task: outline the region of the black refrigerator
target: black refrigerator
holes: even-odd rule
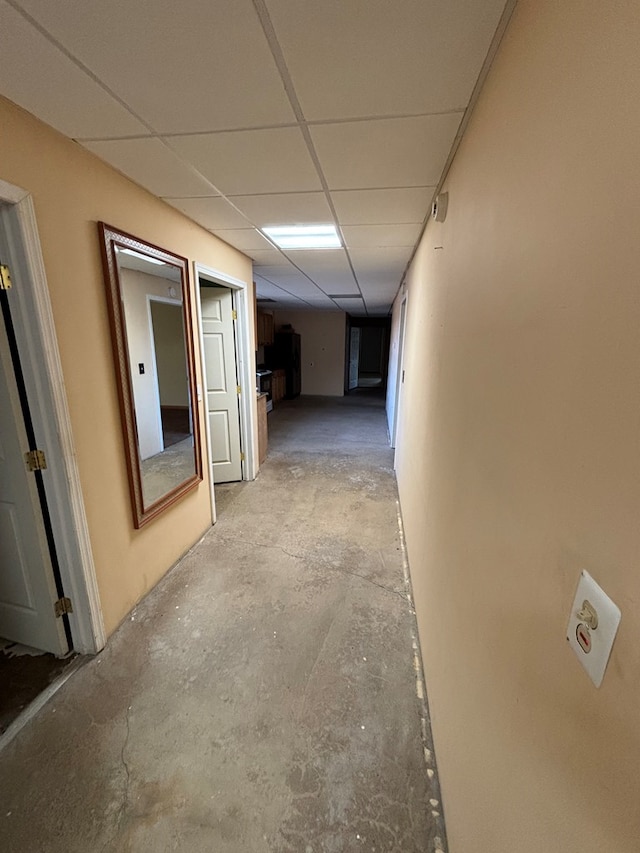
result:
[[[281,332],[275,334],[274,343],[265,353],[270,369],[284,369],[286,377],[285,397],[290,400],[301,394],[301,335],[291,332]]]

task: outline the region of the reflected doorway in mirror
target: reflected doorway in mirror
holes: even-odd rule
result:
[[[187,259],[99,223],[112,334],[135,526],[139,528],[197,485],[203,479],[198,423],[188,269]]]

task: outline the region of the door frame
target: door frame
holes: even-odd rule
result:
[[[106,645],[106,635],[72,430],[44,262],[41,250],[32,196],[24,189],[0,180],[0,201],[8,206],[1,213],[9,250],[9,262],[15,272],[12,299],[12,319],[35,433],[47,450],[47,476],[43,478],[51,522],[65,595],[73,601],[73,611],[69,616],[74,651],[84,654],[96,654]]]
[[[182,311],[182,303],[173,298],[161,296],[153,294],[146,294],[147,310],[151,348],[151,359],[153,375],[153,382],[157,416],[157,427],[159,431],[160,444],[162,445],[162,451],[165,449],[164,444],[164,434],[162,420],[162,414],[156,351],[155,334],[153,323],[152,302],[157,302],[165,304],[170,304],[178,308]],[[191,418],[189,420],[191,424]]]
[[[244,453],[242,464],[242,480],[250,481],[256,479],[257,465],[257,444],[254,439],[257,424],[255,388],[256,384],[255,367],[255,360],[252,356],[248,283],[215,269],[194,261],[194,289],[196,293],[196,305],[200,354],[200,365],[203,387],[198,390],[199,399],[206,395],[206,368],[204,356],[204,343],[200,286],[201,278],[232,290],[233,304],[237,314],[235,341],[236,364],[238,380],[241,389],[239,411],[241,448]],[[205,429],[212,518],[212,523],[216,523],[215,491],[213,479],[211,475],[212,453],[211,438],[208,419],[205,416]]]
[[[404,352],[407,306],[408,298],[406,293],[401,300],[398,334],[398,350],[396,370],[395,397],[393,420],[390,447],[396,448],[399,419],[399,412],[401,401],[401,394],[403,382],[404,362]]]

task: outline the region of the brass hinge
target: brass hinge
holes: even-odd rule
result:
[[[69,614],[73,612],[73,607],[70,598],[66,597],[62,597],[54,603],[54,610],[56,618]]]
[[[6,265],[0,265],[0,290],[9,290],[12,286],[10,271],[9,267]]]
[[[24,454],[25,463],[30,471],[46,470],[47,466],[46,458],[44,451],[38,449],[29,451]]]
[[[245,461],[245,453],[241,451],[240,456],[241,461]]]
[[[233,320],[237,320],[237,311],[236,309],[232,309],[232,318]]]
[[[237,394],[240,395],[241,393],[241,386],[239,385],[237,385]]]

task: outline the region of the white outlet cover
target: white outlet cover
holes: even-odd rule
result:
[[[582,571],[573,603],[567,631],[567,638],[577,657],[596,687],[601,685],[621,618],[621,611],[590,575],[587,571]],[[584,624],[578,615],[586,599],[597,612],[598,624],[596,629],[589,629],[591,639],[591,649],[587,654],[578,642],[576,632],[579,626]]]

